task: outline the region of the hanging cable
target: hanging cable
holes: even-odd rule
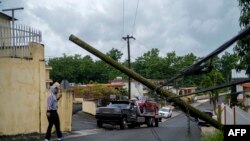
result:
[[[139,0],[137,1],[137,5],[135,15],[133,26],[132,35],[134,34],[135,27],[137,15],[138,8],[139,4]]]
[[[123,22],[122,33],[122,37],[124,34],[124,0],[123,1]]]

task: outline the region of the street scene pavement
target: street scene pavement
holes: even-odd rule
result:
[[[88,114],[80,111],[73,115],[72,131],[69,135],[69,133],[65,134],[65,140],[70,141],[77,141],[84,140],[95,141],[99,140],[106,141],[115,141],[123,139],[124,140],[138,141],[139,140],[147,141],[174,140],[195,140],[199,141],[201,137],[202,132],[202,128],[198,126],[196,122],[190,122],[190,127],[189,129],[188,122],[186,115],[182,112],[174,109],[173,113],[172,118],[164,119],[159,123],[159,127],[155,127],[151,128],[143,125],[140,127],[134,129],[130,129],[120,130],[119,126],[115,126],[106,124],[104,124],[103,128],[98,128],[96,125],[96,121],[94,116]],[[206,101],[203,101],[192,104],[196,107],[200,109],[211,108],[211,105]],[[178,133],[178,136],[175,134]]]
[[[74,104],[73,108],[72,125],[72,132],[63,133],[65,141],[96,141],[100,140],[105,141],[116,141],[120,140],[141,141],[141,140],[146,141],[157,141],[168,140],[170,141],[175,140],[190,141],[188,140],[197,141],[201,140],[201,134],[208,134],[213,133],[216,129],[213,127],[203,127],[198,125],[192,117],[188,121],[186,114],[181,111],[177,110],[178,109],[173,110],[172,117],[170,118],[164,119],[159,123],[159,127],[148,127],[145,125],[132,129],[120,130],[119,126],[104,124],[102,129],[96,126],[96,120],[94,116],[84,112],[82,112],[81,108],[81,104]],[[17,141],[38,141],[43,140],[44,135],[40,134],[39,135],[27,136],[20,137],[14,138],[10,138],[0,139],[2,141],[6,141],[10,140]],[[206,110],[204,109],[212,110],[212,104],[210,104],[208,100],[202,100],[192,104],[195,107],[201,110]],[[55,132],[52,135],[52,141],[57,140]]]

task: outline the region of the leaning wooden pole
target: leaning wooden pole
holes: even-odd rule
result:
[[[73,35],[70,35],[69,40],[73,42],[89,52],[93,54],[101,59],[110,65],[124,73],[130,77],[143,84],[146,86],[150,89],[156,91],[156,93],[157,93],[166,97],[169,98],[176,95],[168,91],[161,88],[159,88],[154,84],[148,80],[137,73],[129,69],[123,65],[117,62],[110,57],[104,54],[98,50],[88,44],[77,37]],[[189,113],[191,116],[200,118],[201,119],[208,122],[210,124],[214,127],[220,130],[223,130],[224,126],[222,124],[211,118],[202,112],[192,106],[188,104],[184,101],[179,98],[175,98],[170,100],[173,102],[186,113]]]

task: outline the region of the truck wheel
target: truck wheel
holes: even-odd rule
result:
[[[129,124],[127,125],[128,127],[129,128],[135,128],[135,124],[131,123],[133,124]]]
[[[120,123],[120,129],[124,129],[127,128],[127,123],[126,118],[123,118]]]
[[[151,118],[151,122],[150,127],[155,127],[156,125],[156,119],[155,118]]]
[[[148,127],[153,127],[155,122],[154,120],[155,119],[150,117],[146,120],[148,121],[146,122]]]
[[[97,126],[101,128],[103,124],[103,122],[99,120],[97,120]]]

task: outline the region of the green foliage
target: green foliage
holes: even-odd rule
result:
[[[83,98],[88,99],[99,99],[108,100],[110,99],[110,95],[116,95],[118,99],[120,97],[121,93],[117,90],[113,88],[109,87],[105,85],[99,84],[93,84],[93,86],[82,87],[80,86],[75,87],[73,91],[74,91],[75,94],[82,94],[83,96]]]
[[[106,54],[116,61],[119,61],[121,58],[123,54],[122,52],[116,49],[113,48]]]
[[[231,79],[231,70],[236,68],[237,64],[237,63],[239,59],[238,55],[234,53],[232,54],[231,54],[227,52],[225,52],[224,56],[223,54],[220,60],[220,64],[219,69],[223,75],[224,78],[228,83]]]
[[[250,47],[249,49],[250,43],[250,37],[249,35],[247,36],[240,40],[239,39],[235,48],[234,48],[240,59],[240,65],[239,63],[238,68],[239,70],[243,69],[247,71],[245,72],[250,75],[250,68],[249,64],[250,60]],[[250,24],[250,1],[248,0],[239,0],[239,4],[241,11],[240,17],[239,20],[239,24],[241,28],[244,28],[249,26]]]
[[[51,77],[53,81],[59,81],[65,79],[70,82],[81,83],[105,83],[109,82],[119,76],[127,79],[127,76],[109,65],[101,60],[94,61],[90,56],[86,56],[82,57],[81,55],[68,56],[64,54],[63,57],[59,57],[50,59],[47,63],[53,68],[51,72]],[[191,53],[183,56],[177,56],[175,52],[171,52],[166,54],[166,56],[159,56],[159,49],[153,48],[136,59],[132,64],[132,69],[146,78],[151,79],[170,79],[178,73],[193,64],[198,59],[195,55]],[[214,69],[211,73],[203,75],[196,75],[186,76],[178,80],[178,87],[195,86],[199,88],[205,88],[210,86],[219,84],[223,83],[222,79],[228,80],[225,78],[229,77],[229,72],[233,66],[236,64],[237,56],[238,55],[226,53],[221,58],[217,57],[213,59],[213,63]],[[107,54],[112,58],[119,61],[122,55],[122,54],[119,50],[112,48]],[[126,61],[120,63],[126,65]]]
[[[164,70],[161,64],[162,63],[162,59],[163,58],[159,57],[159,50],[155,48],[154,48],[150,50],[152,51],[145,52],[142,57],[138,57],[134,63],[132,65],[133,69],[137,72],[141,74],[143,76],[147,78],[162,79],[161,77],[164,76]]]
[[[218,130],[216,130],[216,132],[214,134],[202,135],[202,137],[201,141],[223,141],[224,139],[224,137],[223,132],[222,132]]]
[[[59,82],[64,79],[68,80],[69,82],[82,83],[96,82],[103,83],[109,82],[118,76],[124,76],[121,72],[115,69],[104,62],[100,60],[95,61],[89,56],[82,57],[81,55],[69,56],[65,55],[64,53],[63,57],[59,57],[53,58],[48,60],[48,65],[52,66],[53,70],[49,73],[53,81],[57,81]],[[119,60],[121,58],[122,54],[121,52],[113,48],[110,52],[106,53],[115,60]]]

